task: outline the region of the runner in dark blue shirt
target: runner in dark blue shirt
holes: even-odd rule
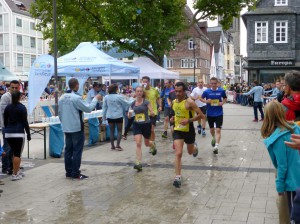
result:
[[[209,125],[211,134],[213,138],[212,139],[211,144],[214,148],[214,149],[213,153],[218,154],[218,150],[221,137],[221,130],[223,122],[223,110],[222,106],[226,103],[227,99],[224,89],[220,88],[219,89],[217,85],[218,83],[218,79],[214,77],[209,80],[211,81],[210,82],[211,88],[204,91],[200,100],[205,103],[207,104],[207,118]]]

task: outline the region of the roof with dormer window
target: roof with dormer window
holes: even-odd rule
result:
[[[34,1],[35,0],[4,0],[7,4],[10,9],[14,12],[20,14],[28,16],[31,16],[29,12],[30,6]]]

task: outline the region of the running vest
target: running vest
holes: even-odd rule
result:
[[[174,130],[185,132],[189,132],[189,126],[190,124],[185,125],[181,125],[180,122],[181,120],[186,119],[192,118],[193,115],[191,111],[187,110],[185,107],[186,100],[184,100],[180,102],[176,101],[178,100],[176,98],[174,101],[173,99],[173,104],[172,109],[174,110],[175,114],[175,125]]]

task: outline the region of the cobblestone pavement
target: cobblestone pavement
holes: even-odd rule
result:
[[[211,137],[208,130],[205,139],[197,134],[197,140],[199,148],[199,154],[197,158],[188,155],[185,150],[183,157],[183,183],[181,188],[177,189],[172,186],[174,175],[174,156],[170,134],[168,139],[161,139],[162,125],[156,127],[158,154],[153,157],[143,146],[143,171],[138,173],[132,168],[135,160],[135,146],[132,135],[126,141],[122,140],[121,145],[125,150],[121,152],[110,151],[110,144],[106,142],[90,148],[85,148],[81,169],[84,174],[89,175],[90,179],[82,181],[74,181],[65,178],[63,159],[23,159],[27,175],[22,180],[13,182],[6,176],[1,177],[6,185],[0,187],[4,191],[0,199],[0,223],[6,224],[17,223],[96,223],[136,223],[159,224],[186,223],[209,224],[278,224],[278,219],[274,178],[274,170],[260,136],[261,123],[252,123],[253,115],[252,108],[231,104],[226,104],[220,149],[218,155],[214,155],[210,145]],[[32,142],[32,152],[38,157],[42,158],[42,142],[35,138]],[[25,148],[23,156],[28,156]]]

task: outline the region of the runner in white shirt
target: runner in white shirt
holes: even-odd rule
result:
[[[204,87],[204,83],[202,79],[199,79],[198,82],[197,87],[193,89],[193,90],[190,96],[193,100],[195,100],[196,105],[198,106],[204,115],[206,115],[206,109],[207,111],[206,105],[207,104],[202,102],[198,99],[202,96],[203,92],[208,88]],[[205,137],[206,135],[205,129],[206,123],[206,119],[200,119],[199,121],[198,119],[198,124],[197,128],[198,130],[198,134],[201,134],[202,132],[202,136]]]

